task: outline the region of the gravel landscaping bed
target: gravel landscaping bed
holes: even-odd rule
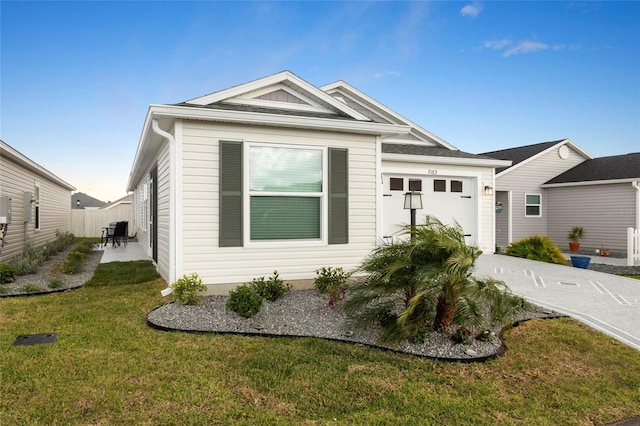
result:
[[[19,276],[16,276],[14,282],[5,284],[0,284],[0,297],[42,294],[67,290],[80,287],[93,276],[95,269],[100,262],[103,252],[102,250],[94,250],[87,255],[85,260],[77,273],[70,275],[56,275],[51,272],[52,266],[57,262],[62,262],[71,249],[69,249],[57,254],[40,266],[37,273]],[[61,282],[59,287],[53,289],[49,287],[50,281],[55,279]]]
[[[405,342],[398,347],[381,345],[378,340],[380,330],[376,328],[364,331],[347,329],[345,325],[346,317],[338,305],[329,308],[326,296],[314,290],[298,290],[289,292],[274,302],[264,301],[260,312],[252,318],[244,318],[226,309],[227,296],[206,296],[199,305],[187,306],[174,302],[161,306],[150,312],[147,318],[149,325],[164,330],[176,330],[194,332],[208,332],[272,336],[301,337],[315,337],[361,344],[427,357],[445,360],[468,361],[487,360],[500,354],[505,350],[500,335],[500,329],[493,329],[494,336],[488,343],[474,339],[470,344],[456,344],[447,334],[434,332],[428,334],[427,340],[422,345]],[[522,313],[518,320],[522,321],[536,317],[545,318],[558,316],[554,311],[536,310]]]

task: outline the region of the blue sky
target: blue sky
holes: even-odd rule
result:
[[[640,152],[640,2],[114,2],[16,2],[0,1],[0,139],[84,192],[107,202],[126,195],[126,183],[149,104],[176,103],[288,69],[317,87],[342,79],[465,152],[478,153],[568,137],[595,157]]]

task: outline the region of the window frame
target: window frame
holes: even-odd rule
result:
[[[524,209],[525,217],[530,218],[537,218],[542,217],[542,194],[536,193],[525,193],[524,202]],[[528,196],[536,196],[540,199],[538,203],[528,203]],[[538,206],[538,214],[529,214],[527,210],[530,207],[535,207]]]
[[[41,219],[42,221],[40,203],[41,190],[41,186],[40,182],[36,181],[34,183],[34,231],[41,231]]]
[[[246,142],[243,154],[243,165],[242,178],[246,184],[243,188],[242,197],[244,206],[243,213],[243,247],[283,246],[310,245],[328,245],[328,187],[329,183],[328,168],[328,148],[321,146],[289,144],[278,144],[258,142]],[[269,191],[251,191],[251,169],[250,165],[251,151],[253,147],[261,147],[320,151],[322,156],[322,188],[320,192],[291,192]],[[319,225],[319,238],[287,239],[251,240],[251,198],[261,196],[320,198]]]

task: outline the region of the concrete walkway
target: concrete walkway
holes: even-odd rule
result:
[[[569,266],[552,264],[496,254],[482,254],[476,263],[477,268],[475,275],[479,277],[492,277],[505,282],[513,292],[540,306],[568,315],[640,351],[640,280],[633,279]],[[590,256],[593,263],[613,263],[624,259]]]
[[[150,260],[152,259],[147,255],[139,244],[140,243],[133,241],[135,242],[129,242],[126,246],[123,244],[113,247],[111,244],[101,247],[104,252],[102,257],[100,263],[106,263],[120,261]]]

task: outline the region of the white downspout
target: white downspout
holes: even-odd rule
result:
[[[174,188],[170,188],[170,205],[169,214],[170,234],[169,243],[170,263],[169,267],[170,273],[169,281],[174,283],[175,279],[173,275],[175,273],[175,211],[175,197],[177,192]],[[175,169],[175,139],[173,135],[165,131],[159,127],[158,120],[154,118],[152,121],[152,129],[154,133],[168,140],[170,147],[170,175],[172,175]],[[164,297],[169,295],[174,291],[170,286],[161,291],[161,295]]]
[[[640,230],[640,181],[634,181],[633,180],[632,185],[636,190],[636,224],[635,226],[636,230]]]

